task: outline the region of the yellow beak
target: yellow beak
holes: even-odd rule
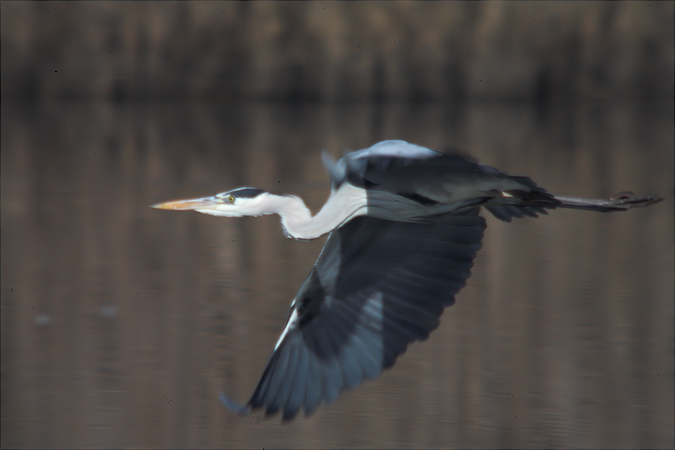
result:
[[[214,197],[205,197],[203,198],[171,201],[152,205],[150,206],[157,209],[172,210],[205,210],[214,209],[219,204]]]

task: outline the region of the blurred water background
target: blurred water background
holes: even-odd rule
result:
[[[674,440],[673,81],[673,2],[590,3],[217,3],[61,3],[2,2],[1,217],[2,447],[152,447],[156,448],[263,447],[520,447],[669,448]],[[313,415],[282,426],[278,420],[238,416],[222,408],[217,395],[222,390],[243,403],[251,393],[283,325],[289,303],[318,255],[324,239],[306,243],[287,240],[275,216],[233,220],[149,209],[150,204],[176,198],[208,195],[238,186],[253,186],[302,196],[313,210],[320,208],[330,189],[319,152],[363,148],[385,139],[403,139],[433,148],[457,147],[485,163],[515,175],[528,175],[552,192],[572,196],[607,197],[622,190],[666,195],[664,203],[615,215],[556,210],[547,217],[502,223],[489,217],[484,243],[467,285],[426,343],[412,345],[392,369]]]

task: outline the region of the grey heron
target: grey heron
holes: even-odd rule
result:
[[[279,214],[286,237],[304,240],[317,238],[330,232],[317,261],[292,302],[286,323],[254,392],[245,406],[239,405],[221,393],[222,404],[241,413],[263,407],[267,416],[282,411],[283,421],[293,418],[302,408],[307,417],[322,403],[331,404],[343,390],[357,387],[366,379],[378,378],[384,368],[390,368],[412,341],[425,340],[438,325],[443,310],[454,303],[454,295],[466,284],[487,223],[478,213],[482,207],[502,221],[548,213],[547,209],[568,208],[605,212],[625,210],[658,202],[663,199],[655,194],[640,197],[625,191],[609,199],[589,199],[554,196],[527,177],[511,176],[457,154],[446,154],[402,141],[391,140],[378,143],[366,149],[349,153],[336,162],[324,151],[323,161],[331,180],[331,195],[314,217],[299,197],[246,187],[232,190],[209,197],[156,204],[155,209],[192,210],[216,216],[233,217]]]

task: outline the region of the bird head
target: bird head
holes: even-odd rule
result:
[[[280,197],[260,189],[247,187],[243,187],[217,194],[213,196],[193,199],[170,201],[153,205],[151,206],[158,209],[173,210],[191,210],[210,215],[226,217],[234,217],[257,216],[274,213],[275,198]]]

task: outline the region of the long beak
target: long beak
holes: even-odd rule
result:
[[[171,201],[152,205],[150,206],[157,209],[172,210],[211,210],[216,208],[219,203],[215,197],[204,197],[204,198],[181,200]]]

